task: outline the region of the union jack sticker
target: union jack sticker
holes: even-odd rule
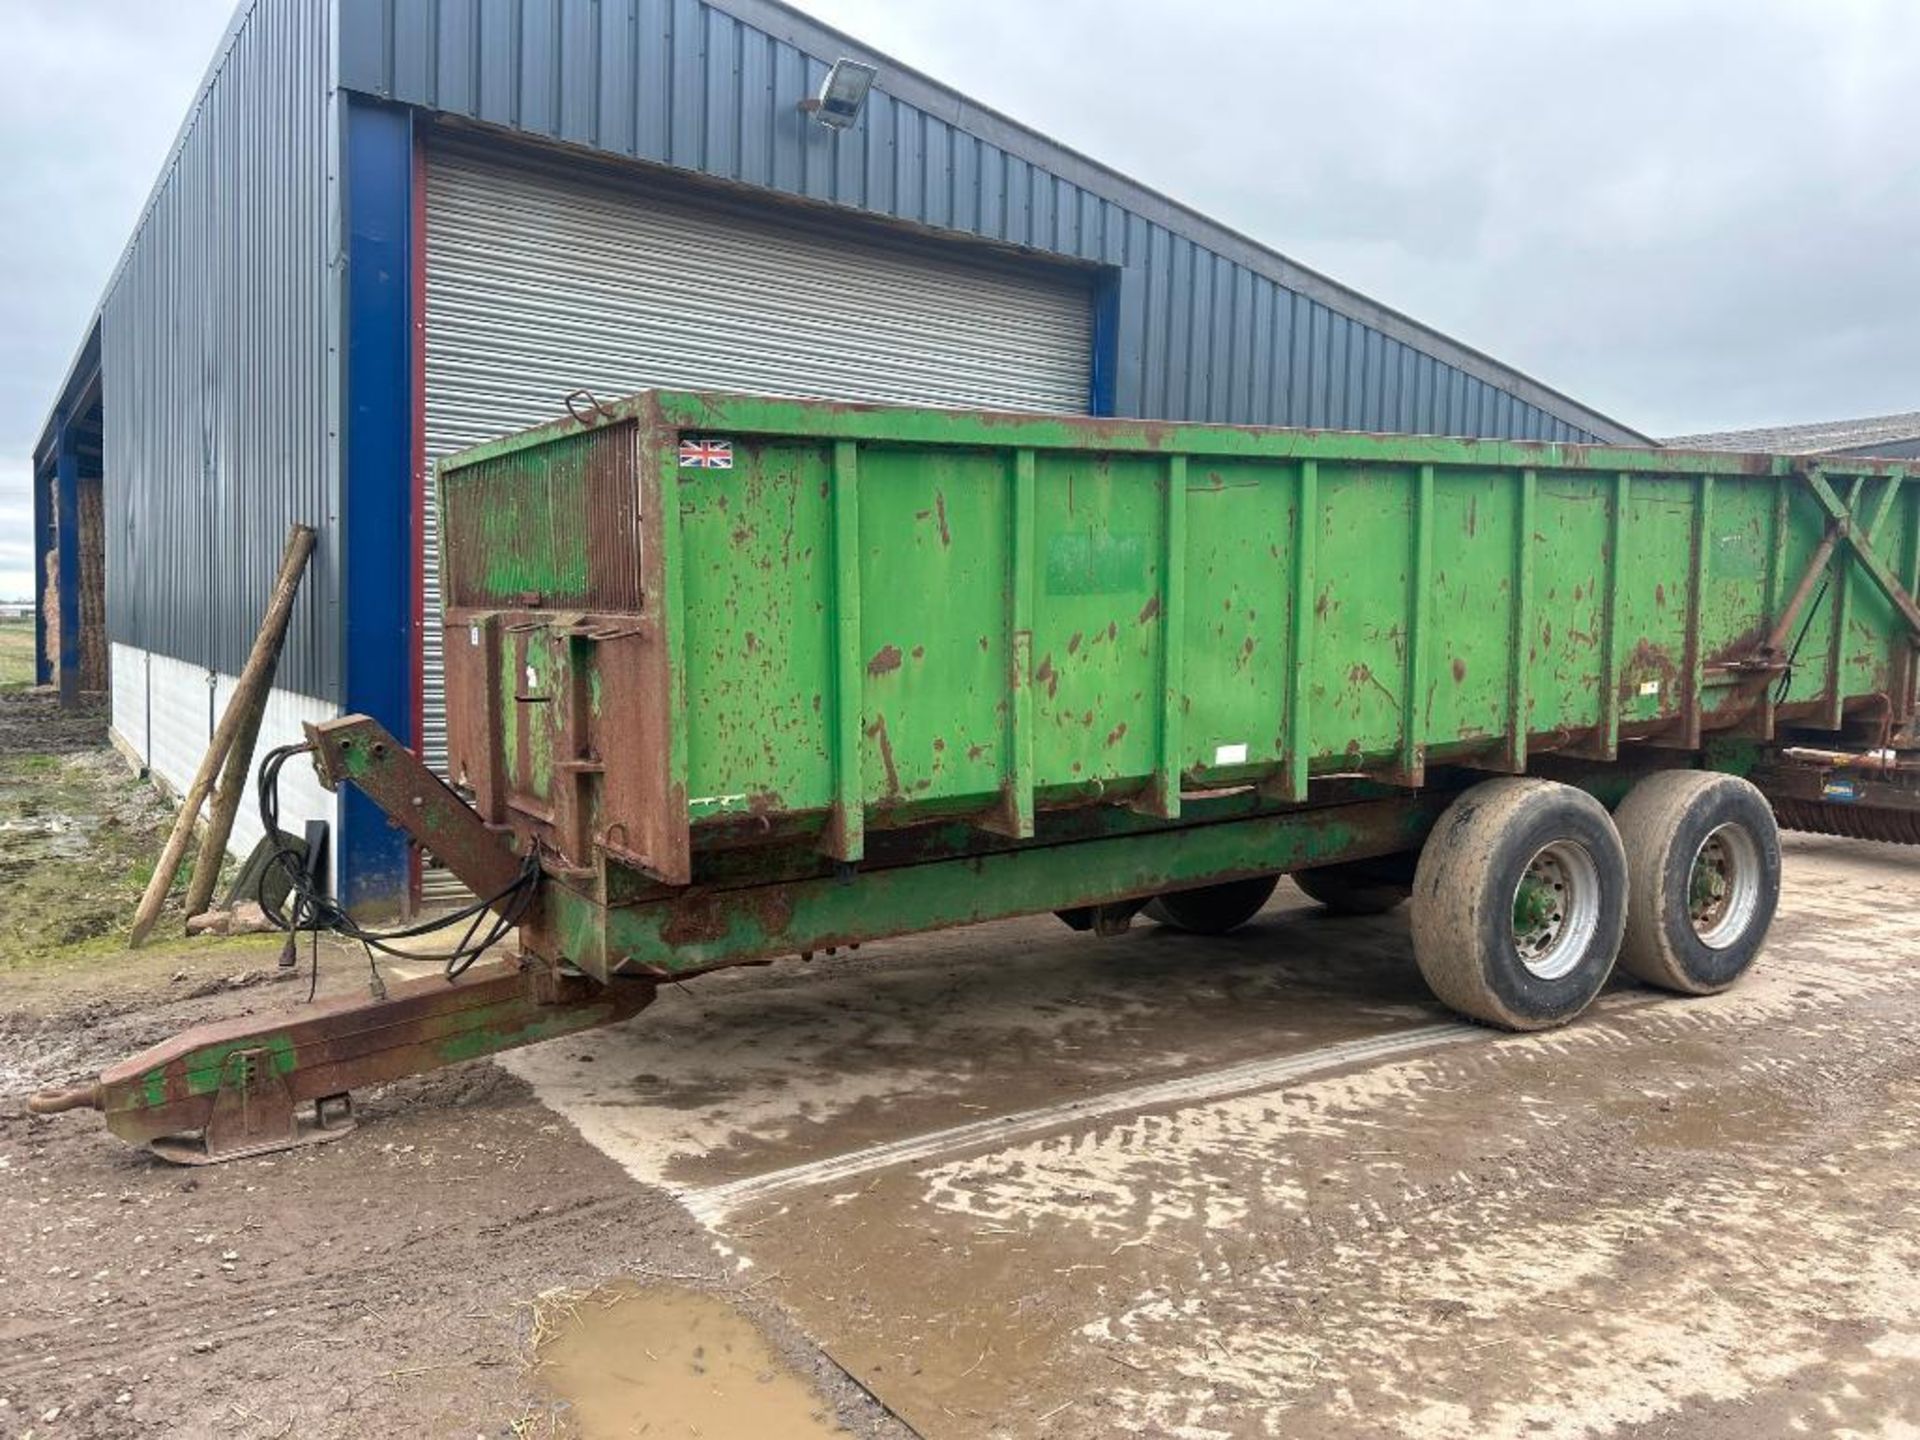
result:
[[[707,437],[682,438],[679,447],[679,468],[692,468],[730,470],[733,466],[733,448],[730,440]]]

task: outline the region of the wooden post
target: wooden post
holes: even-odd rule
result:
[[[194,829],[200,811],[242,728],[256,736],[259,718],[284,639],[300,580],[315,542],[315,531],[297,523],[290,533],[283,561],[263,621],[233,696],[211,740],[136,913],[129,941],[130,948],[139,946],[155,924]],[[245,783],[234,787],[232,799],[236,800]]]
[[[270,666],[265,682],[247,712],[225,758],[186,895],[185,914],[189,920],[208,908],[239,807],[248,788],[254,754],[275,666]]]

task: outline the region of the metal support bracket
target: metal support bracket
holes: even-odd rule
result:
[[[352,715],[304,727],[314,750],[314,767],[324,788],[336,791],[342,781],[351,781],[415,842],[434,855],[478,896],[498,896],[507,891],[519,875],[521,861],[507,833],[490,827],[464,800],[376,721],[365,715]]]
[[[1080,932],[1090,931],[1103,938],[1112,938],[1127,933],[1134,918],[1149,902],[1144,897],[1112,903],[1075,907],[1058,911],[1057,915],[1070,929]]]
[[[355,1128],[350,1094],[317,1097],[311,1111],[303,1114],[266,1049],[244,1049],[229,1053],[203,1134],[159,1137],[148,1144],[154,1154],[177,1164],[205,1165],[341,1138]]]
[[[1848,507],[1816,468],[1802,472],[1803,480],[1829,518],[1830,532],[1846,545],[1852,557],[1865,571],[1884,596],[1900,614],[1908,629],[1910,643],[1920,644],[1920,607],[1872,547],[1870,534],[1861,534]]]

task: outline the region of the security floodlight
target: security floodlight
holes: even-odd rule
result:
[[[834,129],[846,129],[857,121],[877,73],[876,66],[842,57],[831,66],[817,96],[800,102],[800,109],[822,124]]]

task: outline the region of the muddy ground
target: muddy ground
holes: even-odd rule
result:
[[[1575,1028],[1516,1038],[1457,1024],[1427,998],[1411,966],[1404,916],[1335,922],[1286,887],[1256,924],[1222,941],[1177,937],[1148,926],[1106,942],[1037,919],[867,948],[848,958],[731,973],[677,988],[629,1024],[372,1092],[353,1136],[289,1155],[185,1172],[118,1145],[82,1115],[29,1120],[19,1099],[202,1019],[296,1008],[306,984],[280,979],[270,941],[195,942],[129,957],[89,939],[0,966],[0,1435],[783,1435],[1068,1436],[1739,1437],[1920,1435],[1920,854],[1794,836],[1781,921],[1758,971],[1728,996],[1684,1002],[1621,983]],[[327,950],[322,988],[363,986],[365,960]],[[60,785],[98,757],[82,748],[60,760]]]

